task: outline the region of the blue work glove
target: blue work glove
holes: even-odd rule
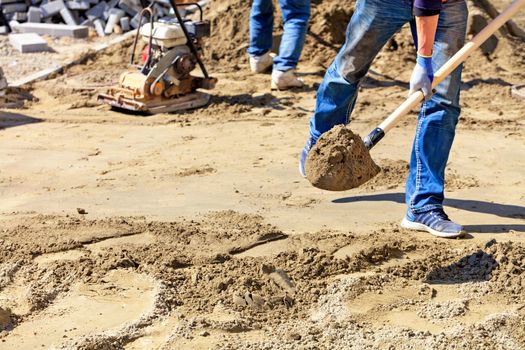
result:
[[[431,100],[433,92],[432,89],[432,84],[434,77],[432,65],[432,57],[425,57],[418,54],[417,57],[416,65],[412,73],[410,81],[410,87],[409,96],[415,92],[421,90],[423,93],[426,101]]]

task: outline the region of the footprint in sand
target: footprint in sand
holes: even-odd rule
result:
[[[134,272],[123,270],[113,270],[103,280],[103,282],[95,285],[79,283],[74,285],[70,293],[59,298],[46,309],[20,324],[2,340],[2,349],[32,350],[59,347],[75,338],[119,329],[125,324],[138,320],[143,315],[154,308],[156,289],[156,282],[151,278]]]

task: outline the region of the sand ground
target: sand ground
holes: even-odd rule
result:
[[[35,84],[30,90],[36,100],[22,109],[0,111],[0,243],[0,349],[60,348],[65,349],[447,349],[454,348],[525,349],[525,149],[525,101],[511,97],[509,86],[525,82],[525,44],[500,36],[500,50],[488,58],[478,52],[465,67],[462,96],[463,111],[447,169],[446,211],[470,232],[463,240],[444,240],[398,228],[405,211],[404,184],[416,120],[414,112],[373,149],[372,156],[384,170],[371,182],[348,192],[326,192],[313,187],[298,175],[298,157],[308,132],[308,122],[315,105],[315,91],[335,51],[317,40],[312,33],[299,72],[309,86],[299,91],[278,92],[269,90],[270,76],[249,74],[244,55],[214,55],[207,62],[219,82],[209,107],[184,113],[139,117],[116,112],[95,102],[96,93],[112,83],[125,66],[129,43],[67,71],[63,76]],[[399,49],[385,48],[362,86],[351,129],[364,136],[404,99],[412,61],[405,30],[395,38]],[[247,7],[224,1],[209,9],[216,19],[223,12]],[[314,8],[328,17],[343,14],[336,3]],[[331,39],[331,33],[319,32],[321,38]],[[321,25],[314,21],[312,31]]]

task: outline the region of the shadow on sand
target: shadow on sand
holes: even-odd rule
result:
[[[449,198],[445,200],[444,205],[450,207],[473,212],[495,215],[501,217],[515,219],[525,219],[525,207],[516,205],[512,205],[476,200]],[[402,204],[406,202],[404,193],[382,193],[384,194],[362,195],[339,198],[332,201],[333,203],[338,204],[361,202],[374,202],[385,201],[398,203]],[[506,232],[510,230],[521,232],[525,232],[525,224],[486,224],[482,225],[469,225],[465,226],[466,232],[481,233]]]

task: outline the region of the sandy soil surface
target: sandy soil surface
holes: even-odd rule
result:
[[[447,170],[447,212],[470,232],[463,240],[444,240],[398,228],[405,211],[403,192],[415,122],[415,113],[388,134],[370,153],[382,171],[365,185],[346,192],[326,192],[313,187],[298,175],[297,163],[315,101],[315,91],[343,36],[336,20],[346,19],[352,10],[332,1],[314,2],[312,22],[299,72],[309,86],[296,92],[271,92],[269,75],[250,74],[244,53],[247,2],[224,0],[212,2],[209,13],[216,34],[207,46],[206,63],[219,81],[208,107],[183,113],[139,117],[115,112],[96,103],[95,95],[116,80],[128,60],[129,42],[70,69],[57,78],[35,84],[28,90],[34,101],[25,100],[25,108],[0,111],[0,247],[0,349],[439,349],[525,349],[525,137],[525,101],[511,97],[510,86],[525,82],[525,43],[499,33],[498,50],[488,58],[478,51],[465,67],[462,97],[463,111]],[[404,99],[414,58],[406,28],[379,55],[361,89],[351,128],[364,136]]]
[[[21,53],[11,46],[8,35],[0,35],[0,66],[4,68],[7,80],[11,83],[23,77],[37,72],[41,70],[60,66],[85,55],[97,45],[107,43],[116,38],[114,35],[103,37],[99,37],[91,30],[90,35],[88,39],[78,39],[66,37],[58,38],[54,38],[46,35],[42,36],[47,42],[51,51],[38,53]]]

